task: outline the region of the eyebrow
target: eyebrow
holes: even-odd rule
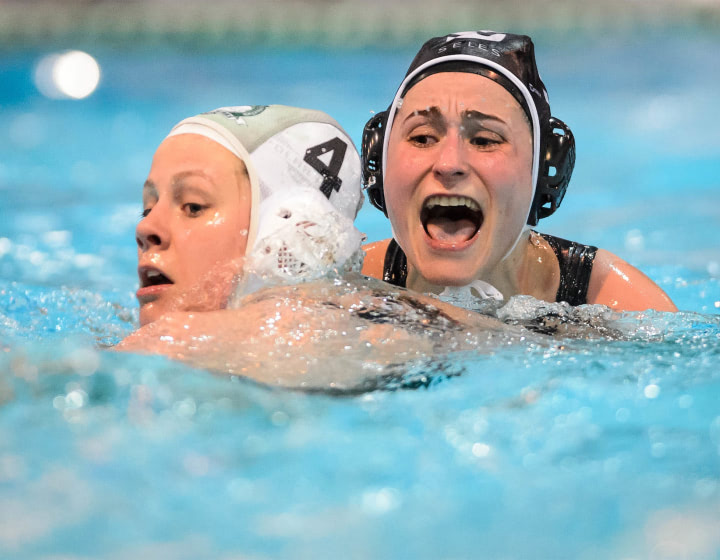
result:
[[[424,117],[431,121],[431,124],[436,126],[440,125],[444,127],[445,119],[442,112],[439,107],[435,106],[413,111],[403,120],[405,122],[416,116]],[[467,110],[462,112],[462,121],[485,121],[489,120],[504,124],[507,124],[506,121],[497,116],[488,114],[475,110]]]
[[[478,120],[482,121],[486,120],[490,120],[504,124],[506,124],[506,121],[498,116],[486,114],[476,110],[466,110],[463,114],[463,120]]]
[[[173,197],[177,200],[181,199],[183,195],[193,194],[205,197],[209,195],[208,189],[195,186],[193,183],[185,183],[186,178],[198,176],[201,177],[211,185],[216,188],[216,182],[206,173],[201,169],[191,169],[173,175],[171,184]]]
[[[145,182],[143,186],[143,200],[146,196],[151,195],[155,196],[157,199],[157,188],[154,182],[148,179]]]
[[[184,192],[197,192],[201,194],[205,194],[205,190],[188,185],[183,184],[183,181],[189,177],[196,176],[202,177],[214,185],[215,183],[211,177],[201,169],[181,171],[172,177],[172,184],[173,196],[176,197]],[[143,188],[143,197],[150,195],[157,197],[157,187],[153,181],[149,179],[145,181]]]
[[[172,178],[173,186],[178,183],[189,177],[194,176],[200,176],[215,185],[215,181],[202,169],[191,169],[174,174]]]
[[[431,121],[434,124],[442,124],[444,121],[441,110],[438,107],[435,106],[422,109],[411,111],[407,117],[402,121],[405,122],[415,117],[424,117]]]

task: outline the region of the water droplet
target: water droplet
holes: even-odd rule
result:
[[[271,416],[271,422],[276,426],[282,426],[287,424],[289,420],[288,414],[283,411],[278,411],[273,412]]]
[[[615,416],[617,421],[623,423],[630,419],[630,411],[626,408],[621,408],[616,411],[616,412]]]
[[[651,445],[651,455],[655,458],[661,458],[665,456],[666,452],[666,446],[663,442],[658,442]]]
[[[472,454],[479,458],[484,458],[488,456],[491,452],[491,448],[488,444],[478,442],[478,443],[473,444],[472,449]]]
[[[367,513],[377,515],[382,515],[387,513],[392,510],[396,509],[400,504],[400,494],[395,488],[383,488],[378,490],[370,490],[365,492],[362,497],[362,508]]]
[[[683,409],[687,409],[691,407],[693,404],[693,397],[689,395],[682,395],[682,396],[678,398],[678,406]]]
[[[625,237],[625,247],[629,250],[643,250],[645,246],[645,242],[643,234],[640,230],[636,229],[628,231]]]

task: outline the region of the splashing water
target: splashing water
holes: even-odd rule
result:
[[[0,516],[0,556],[11,558],[63,558],[342,557],[351,549],[363,557],[467,557],[469,550],[490,557],[638,557],[706,559],[717,556],[720,497],[720,373],[720,317],[693,313],[614,313],[601,306],[570,307],[517,296],[502,306],[493,300],[482,309],[488,316],[482,324],[460,325],[398,291],[379,290],[376,283],[326,269],[327,278],[299,284],[281,298],[271,290],[250,294],[238,303],[248,310],[271,303],[274,311],[256,323],[267,335],[234,342],[236,362],[199,363],[197,369],[165,358],[121,354],[104,350],[134,330],[138,314],[131,294],[35,286],[26,280],[0,284]],[[294,316],[293,306],[306,305],[323,329],[300,324],[280,338],[271,326]],[[212,350],[217,341],[202,336],[177,350],[187,356],[199,347]],[[345,320],[331,323],[328,302],[339,302]],[[317,354],[308,354],[300,344],[309,334]],[[243,374],[265,374],[262,384]]]
[[[0,442],[0,509],[4,521],[0,541],[3,557],[42,558],[50,552],[71,558],[149,556],[158,558],[229,557],[338,557],[347,548],[375,556],[431,558],[474,550],[493,556],[589,558],[620,555],[707,558],[717,554],[720,452],[719,380],[720,319],[696,314],[603,314],[596,310],[566,310],[573,321],[586,312],[603,325],[598,336],[549,337],[528,332],[525,340],[511,332],[449,331],[436,322],[426,320],[428,347],[406,346],[388,363],[368,363],[353,331],[320,334],[331,347],[330,358],[306,360],[315,382],[301,392],[274,389],[238,376],[216,375],[167,360],[106,352],[97,347],[130,331],[134,310],[96,295],[57,290],[30,304],[32,290],[6,285],[2,302],[4,338],[14,332],[0,359]],[[387,320],[421,325],[429,316],[389,298],[383,305]],[[505,320],[523,322],[545,314],[540,303],[524,301],[520,312],[504,308]],[[362,370],[359,384],[334,383],[332,373]],[[262,355],[255,347],[256,367],[267,367],[282,344]],[[58,331],[51,324],[69,318]],[[377,310],[377,300],[363,302]],[[419,528],[424,537],[412,540]]]

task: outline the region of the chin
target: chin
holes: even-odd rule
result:
[[[139,318],[139,323],[141,327],[156,321],[164,315],[168,311],[163,309],[158,306],[153,305],[153,303],[149,303],[140,307]]]
[[[460,263],[454,263],[450,264],[443,262],[437,263],[430,267],[426,266],[419,268],[420,274],[426,282],[439,286],[454,286],[458,287],[467,285],[479,277],[477,269],[469,271],[467,266],[464,266]]]
[[[140,327],[142,327],[153,322],[158,318],[151,313],[145,312],[141,308],[139,315],[139,323]]]

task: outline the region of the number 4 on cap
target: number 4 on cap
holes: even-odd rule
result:
[[[307,149],[303,160],[324,177],[319,190],[329,199],[333,190],[339,191],[342,181],[338,176],[342,166],[347,148],[347,145],[341,138],[336,137],[323,143]],[[333,152],[328,166],[319,157],[323,156],[329,152]]]

